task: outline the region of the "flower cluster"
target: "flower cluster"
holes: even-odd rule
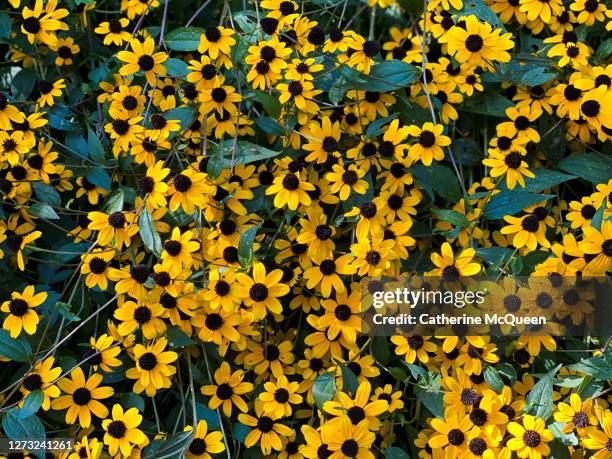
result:
[[[0,49],[5,66],[0,71],[0,324],[0,408],[3,436],[23,440],[23,435],[75,438],[74,450],[52,453],[63,459],[186,457],[372,458],[376,457],[481,458],[612,457],[612,413],[610,409],[610,328],[587,337],[564,337],[571,324],[593,323],[595,296],[583,279],[603,280],[612,269],[612,46],[606,34],[612,27],[612,11],[600,0],[431,0],[420,6],[404,0],[333,1],[251,0],[242,2],[12,0],[0,14]],[[467,336],[456,329],[425,337],[400,328],[389,338],[364,334],[361,280],[374,276],[396,276],[413,273],[452,282],[482,274],[492,277],[486,293],[500,311],[536,310],[557,320],[555,338],[517,325],[504,328],[505,337]],[[4,454],[0,457],[43,457],[37,451]],[[568,289],[558,290],[559,278],[573,279]]]

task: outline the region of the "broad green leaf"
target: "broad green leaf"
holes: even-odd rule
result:
[[[342,391],[350,393],[354,395],[359,385],[359,383],[355,374],[350,368],[350,367],[346,365],[341,365],[342,387]]]
[[[484,260],[489,263],[493,265],[500,265],[509,259],[512,255],[514,251],[510,248],[500,247],[491,247],[489,248],[482,248],[476,249],[476,254]]]
[[[495,28],[501,29],[505,32],[505,28],[498,16],[487,6],[480,0],[467,0],[463,2],[463,8],[455,13],[459,17],[463,17],[473,15],[479,19],[487,22]]]
[[[7,436],[12,439],[17,440],[23,440],[44,441],[46,438],[46,434],[44,426],[39,418],[35,414],[24,419],[20,419],[18,414],[19,410],[15,408],[12,408],[2,414],[2,426]],[[36,454],[37,457],[41,459],[45,458],[45,453],[43,450],[39,450]]]
[[[19,72],[17,72],[10,82],[16,97],[22,99],[27,99],[33,91],[37,78],[36,70],[33,68],[29,68],[25,69],[21,69]],[[2,30],[1,23],[0,26],[0,34]]]
[[[55,129],[63,131],[76,131],[80,129],[79,125],[76,121],[76,115],[67,107],[61,104],[57,104],[50,108],[47,113],[48,126]]]
[[[99,167],[90,168],[85,178],[91,183],[97,186],[106,190],[111,190],[111,178],[107,172],[103,169]]]
[[[470,223],[466,216],[456,211],[449,209],[437,209],[433,210],[433,214],[441,220],[451,224],[453,226],[468,228],[470,225]]]
[[[312,387],[313,396],[316,403],[319,408],[322,408],[324,402],[331,400],[334,396],[336,389],[335,377],[333,372],[329,372],[318,376],[315,380]]]
[[[553,384],[554,378],[561,365],[559,365],[541,377],[529,392],[526,400],[527,404],[525,411],[545,420],[549,418],[553,410]]]
[[[532,170],[536,178],[525,178],[525,188],[523,190],[536,193],[548,189],[565,182],[576,178],[576,175],[570,175],[560,172],[548,169],[536,168]],[[507,190],[507,188],[504,181],[504,184],[499,187],[502,190]]]
[[[490,88],[487,87],[484,93],[478,93],[471,97],[467,98],[460,108],[464,111],[478,114],[491,116],[500,118],[504,118],[506,109],[514,106],[514,104],[508,99],[500,94],[498,89]]]
[[[595,184],[606,183],[612,175],[612,158],[598,153],[584,153],[570,156],[560,161],[558,165],[560,169]]]
[[[383,118],[379,118],[368,125],[366,129],[366,136],[371,138],[379,135],[383,133],[385,125],[389,123],[398,116],[396,113],[393,113],[388,116]]]
[[[164,42],[168,48],[174,51],[196,51],[199,45],[201,35],[205,33],[204,29],[197,27],[183,27],[170,31],[164,38]]]
[[[516,370],[513,365],[504,362],[497,365],[496,366],[497,371],[503,376],[509,380],[509,387],[513,387],[517,379],[517,375]]]
[[[168,58],[163,64],[166,69],[167,76],[177,78],[185,78],[190,71],[187,64],[183,60],[176,58]]]
[[[429,166],[419,164],[411,167],[408,171],[414,175],[416,180],[433,199],[434,192],[444,198],[452,202],[458,201],[461,197],[462,193],[456,176],[448,167],[437,164],[433,164]]]
[[[182,457],[182,453],[186,451],[190,444],[195,433],[195,430],[191,430],[170,435],[163,440],[154,440],[143,450],[142,459],[166,459]]]
[[[104,206],[106,213],[110,214],[117,211],[122,211],[124,205],[125,195],[123,189],[119,188],[107,196],[105,206]]]
[[[86,141],[83,136],[77,133],[72,133],[67,135],[65,140],[65,144],[67,148],[70,153],[83,158],[87,158],[89,154],[88,145]]]
[[[514,190],[506,190],[494,195],[486,206],[484,214],[487,219],[492,220],[502,219],[505,216],[513,215],[532,205],[545,201],[553,197],[553,195],[541,195],[532,193],[516,187]]]
[[[274,96],[262,91],[255,91],[254,96],[255,100],[260,103],[263,107],[265,112],[272,118],[277,119],[280,117],[281,107],[278,97]]]
[[[229,168],[241,164],[246,164],[278,156],[282,152],[272,150],[256,144],[245,141],[237,141],[234,148],[234,139],[228,139],[216,148],[214,150],[209,160],[217,161],[220,168]]]
[[[485,369],[484,375],[486,383],[494,390],[499,393],[503,390],[504,384],[500,375],[500,374],[494,366],[490,366]]]
[[[353,82],[350,88],[367,91],[380,92],[385,92],[397,90],[407,87],[418,78],[421,73],[421,69],[414,66],[398,60],[390,60],[379,63],[372,67],[370,74],[366,76],[362,76],[365,82]]]
[[[194,344],[194,341],[179,328],[177,327],[172,327],[166,331],[166,335],[168,339],[170,346],[175,348],[180,347],[185,347]]]
[[[160,257],[163,248],[160,236],[155,226],[155,222],[145,205],[141,212],[139,223],[140,234],[144,244],[148,249],[158,257]]]
[[[452,150],[455,156],[457,163],[463,166],[473,166],[480,165],[483,155],[481,147],[472,139],[457,139],[453,141]]]
[[[17,416],[21,421],[37,413],[42,404],[44,400],[44,395],[42,390],[36,390],[29,393],[25,399],[22,406],[18,411]]]
[[[97,135],[93,132],[91,128],[88,128],[87,144],[88,144],[89,155],[96,163],[103,164],[105,160],[105,150],[100,140]]]
[[[260,228],[260,224],[252,227],[247,230],[242,234],[239,242],[238,251],[238,257],[240,262],[242,266],[251,266],[253,259],[253,246],[254,242],[257,232]]]
[[[216,411],[211,409],[207,406],[205,404],[196,402],[196,411],[198,419],[202,419],[206,421],[208,426],[209,431],[216,430],[220,428],[219,420],[219,416]],[[191,370],[196,368],[196,367]]]
[[[417,399],[421,401],[421,402],[427,409],[432,414],[436,417],[443,417],[444,413],[443,391],[440,389],[435,390],[431,388],[426,388],[419,386],[416,389]]]
[[[0,329],[0,355],[13,361],[25,363],[30,361],[32,354],[32,350],[30,344],[22,335],[17,338],[12,338],[7,330]]]
[[[239,442],[243,444],[246,438],[246,437],[251,430],[252,429],[248,426],[244,424],[240,423],[235,423],[233,426],[232,431],[234,438]]]
[[[196,114],[194,109],[190,107],[179,107],[166,111],[163,116],[167,120],[177,120],[180,122],[181,130],[188,129],[192,124],[195,119]]]
[[[60,218],[57,214],[52,207],[47,204],[35,203],[29,207],[28,212],[30,215],[41,218],[51,220],[56,220]]]
[[[256,124],[265,132],[268,134],[279,136],[285,135],[285,129],[274,119],[270,117],[264,116],[262,117],[257,117],[255,120]]]
[[[41,182],[33,182],[32,185],[37,198],[42,202],[53,206],[60,207],[61,205],[61,198],[58,192],[52,186],[45,184]]]
[[[11,35],[12,25],[10,17],[7,13],[3,12],[1,13],[0,14],[0,38],[9,38]]]
[[[568,367],[571,370],[590,376],[595,380],[608,381],[612,380],[612,356],[608,354],[605,358],[599,357],[593,357],[581,360],[581,361]]]
[[[410,457],[407,452],[406,452],[400,448],[392,446],[389,446],[385,451],[385,459],[410,459]]]
[[[119,399],[124,409],[136,408],[141,412],[145,410],[145,402],[143,398],[139,395],[133,392],[128,392],[119,394]]]

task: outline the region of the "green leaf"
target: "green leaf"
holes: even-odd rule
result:
[[[571,455],[570,455],[568,447],[563,445],[559,440],[555,439],[549,444],[550,448],[550,452],[547,458],[550,459],[571,459]]]
[[[392,113],[392,114],[386,117],[377,119],[368,125],[366,131],[366,136],[371,138],[379,135],[383,133],[385,125],[389,123],[394,119],[398,117],[396,113]]]
[[[437,216],[439,219],[451,224],[452,225],[458,227],[468,228],[470,225],[470,223],[466,216],[456,211],[448,209],[437,209],[433,210],[433,214]]]
[[[87,174],[86,178],[89,182],[97,186],[106,190],[111,190],[111,179],[108,173],[103,169],[99,167],[90,168]]]
[[[420,382],[427,381],[429,380],[429,375],[426,369],[425,369],[419,365],[415,364],[405,364],[414,379]]]
[[[605,358],[595,357],[584,359],[577,363],[569,366],[568,369],[576,371],[583,374],[591,376],[595,380],[608,381],[612,380],[612,356],[608,355]]]
[[[553,410],[553,385],[554,377],[561,366],[562,365],[558,365],[540,379],[533,387],[527,396],[526,403],[525,412],[530,413],[545,420],[549,418]]]
[[[473,139],[457,139],[453,141],[452,150],[456,157],[458,163],[462,166],[475,166],[480,164],[483,157],[482,149]]]
[[[7,436],[14,440],[23,440],[44,441],[46,438],[45,428],[39,418],[35,414],[24,419],[20,419],[18,413],[19,409],[13,408],[4,413],[2,417],[2,426]],[[42,449],[35,454],[41,459],[45,458],[45,453]]]
[[[179,107],[166,111],[163,116],[167,120],[177,120],[180,122],[181,130],[187,129],[191,126],[195,119],[195,110],[191,107]]]
[[[185,347],[194,344],[194,341],[188,336],[178,327],[172,327],[166,331],[166,335],[168,339],[170,346],[175,348],[180,347]]]
[[[262,116],[264,117],[257,117],[255,120],[256,124],[265,132],[272,135],[281,136],[285,134],[285,129],[274,119],[270,117]]]
[[[350,88],[367,91],[381,92],[385,92],[402,89],[409,85],[417,79],[421,73],[421,69],[399,60],[390,60],[379,63],[373,66],[369,75],[363,77],[365,81],[362,83],[357,81],[350,85]]]
[[[414,175],[418,184],[433,198],[434,192],[444,198],[452,202],[456,202],[460,199],[462,194],[458,182],[457,178],[450,168],[437,164],[433,164],[429,166],[419,164],[411,167],[408,171]]]
[[[26,68],[28,69],[23,69],[16,73],[11,82],[12,87],[16,97],[23,99],[27,99],[33,91],[37,78],[36,72],[34,68]],[[0,25],[0,31],[2,30],[1,23]]]
[[[173,30],[164,37],[164,42],[169,49],[176,51],[196,51],[200,42],[200,38],[205,32],[204,28],[194,27],[184,27]]]
[[[47,204],[35,203],[29,207],[28,212],[30,215],[41,218],[51,220],[56,220],[60,218],[57,214],[52,207]]]
[[[58,192],[52,186],[39,182],[33,182],[32,186],[37,197],[41,202],[49,204],[56,207],[61,207],[61,198]]]
[[[185,78],[190,71],[187,64],[183,60],[176,58],[168,58],[163,64],[166,69],[167,76],[177,78]]]
[[[57,104],[47,112],[49,127],[63,131],[76,131],[80,128],[79,124],[75,121],[76,117],[72,111],[64,105],[60,104]]]
[[[607,205],[606,200],[604,200],[592,219],[591,222],[592,227],[598,230],[599,231],[601,231],[601,226],[603,222],[603,220],[604,214],[607,209]]]
[[[489,248],[480,248],[476,250],[476,254],[484,260],[489,263],[493,265],[500,265],[506,261],[512,256],[514,252],[512,248],[498,247],[491,247]]]
[[[13,361],[25,363],[30,361],[32,354],[32,350],[30,344],[22,335],[17,338],[11,338],[9,332],[3,329],[0,329],[0,355]]]
[[[88,149],[88,144],[82,135],[76,133],[72,133],[67,135],[65,140],[65,144],[69,152],[83,158],[87,158],[89,150]]]
[[[576,176],[566,174],[557,171],[546,169],[536,168],[532,170],[536,178],[525,178],[525,189],[523,190],[536,193],[553,187],[559,184],[576,178]],[[500,188],[502,190],[507,190],[505,182]]]
[[[281,107],[278,97],[269,94],[261,91],[255,91],[255,100],[260,103],[263,107],[265,112],[272,118],[277,119],[280,117]]]
[[[160,257],[163,248],[160,236],[155,226],[155,222],[145,205],[145,207],[143,207],[139,221],[140,234],[144,244],[148,249],[158,257]]]
[[[548,71],[548,67],[537,67],[523,73],[521,83],[530,86],[535,86],[544,84],[556,77],[556,75],[554,72]]]
[[[18,410],[17,417],[22,420],[27,418],[37,413],[42,404],[44,400],[44,395],[41,389],[30,392],[25,399],[22,407]]]
[[[426,388],[419,386],[416,389],[417,399],[421,401],[423,404],[429,411],[432,414],[436,417],[443,417],[444,411],[443,392],[439,389]]]
[[[258,230],[260,229],[260,225],[255,225],[257,226],[252,227],[247,230],[242,234],[239,242],[238,251],[238,257],[240,262],[242,266],[251,266],[253,258],[253,244]]]
[[[211,409],[203,403],[196,403],[196,412],[199,419],[204,419],[207,423],[209,431],[216,430],[220,428],[219,420],[219,416],[216,411]]]
[[[496,14],[480,0],[469,0],[464,2],[463,3],[463,8],[456,12],[457,17],[463,17],[473,15],[479,19],[490,23],[494,28],[498,28],[505,31],[505,28]]]
[[[390,350],[388,341],[387,341],[386,337],[378,336],[374,336],[372,344],[372,353],[377,362],[386,365],[391,361],[393,357]]]
[[[106,212],[109,214],[118,211],[122,211],[123,209],[125,196],[124,192],[120,187],[107,196],[106,203],[104,207]]]
[[[63,302],[57,302],[56,305],[56,309],[59,313],[62,316],[69,321],[73,322],[77,322],[81,320],[81,318],[71,312],[71,305],[67,303]]]
[[[345,365],[341,365],[341,371],[343,386],[343,392],[349,392],[354,395],[359,385],[359,383],[356,376],[349,366]]]
[[[504,362],[497,365],[496,364],[496,368],[500,374],[509,380],[509,387],[513,387],[517,379],[517,375],[516,370],[513,365]]]
[[[612,54],[612,36],[603,41],[599,46],[596,53],[596,57],[599,62],[603,62],[607,60]]]
[[[322,408],[324,402],[328,401],[332,399],[337,390],[335,380],[335,376],[333,372],[328,372],[318,376],[315,380],[312,387],[313,396],[318,408]]]
[[[391,446],[385,450],[385,459],[410,459],[410,456],[403,450],[397,447]]]
[[[532,205],[545,201],[553,197],[553,195],[541,195],[532,193],[521,189],[516,188],[513,190],[506,190],[494,195],[486,206],[484,214],[487,219],[492,220],[502,219],[505,216],[513,215]]]
[[[229,139],[224,142],[214,149],[209,160],[216,161],[221,169],[230,168],[239,164],[246,164],[278,156],[282,152],[268,149],[262,146],[245,141],[237,141],[235,147],[235,152],[232,158],[232,153],[234,150],[234,139]]]
[[[4,13],[0,13],[0,38],[8,38],[11,36],[12,26],[11,20],[9,15],[8,14],[3,12]]]
[[[123,393],[119,394],[119,400],[121,401],[121,405],[126,409],[132,408],[136,408],[141,412],[145,410],[145,402],[143,398],[139,395],[133,392]]]
[[[232,431],[234,438],[239,442],[243,444],[246,438],[246,437],[251,430],[252,429],[248,426],[244,424],[240,423],[235,423],[233,426]]]
[[[196,431],[194,430],[169,435],[165,440],[154,440],[143,450],[142,459],[167,459],[181,457],[184,452],[189,446]]]
[[[87,143],[90,157],[99,164],[103,164],[105,160],[105,150],[100,140],[97,135],[93,132],[91,128],[88,129]]]
[[[560,169],[595,184],[606,183],[612,175],[612,158],[596,153],[584,153],[570,156],[564,159],[558,165]]]
[[[486,383],[494,390],[500,394],[504,387],[504,384],[501,378],[500,374],[495,367],[490,366],[485,369],[484,376]]]
[[[483,93],[479,93],[471,97],[467,98],[460,108],[464,111],[478,114],[491,116],[500,118],[504,118],[506,109],[514,106],[513,102],[500,94],[499,95],[499,90],[488,90]]]

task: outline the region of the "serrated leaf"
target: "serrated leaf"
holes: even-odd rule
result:
[[[561,366],[559,365],[543,376],[542,376],[529,392],[526,401],[527,403],[525,411],[545,420],[549,418],[553,411],[553,387],[554,377]]]
[[[9,438],[16,440],[21,440],[44,441],[46,438],[46,434],[44,426],[38,417],[35,414],[24,419],[20,419],[18,415],[18,409],[13,408],[2,414],[2,424],[4,431]],[[41,459],[45,459],[45,454],[44,450],[38,450],[35,454]]]

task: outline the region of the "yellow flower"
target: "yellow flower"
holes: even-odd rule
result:
[[[168,55],[164,52],[154,52],[155,48],[155,44],[153,38],[146,38],[142,43],[137,39],[132,39],[130,42],[131,51],[119,51],[116,58],[125,63],[119,70],[119,73],[124,76],[135,74],[140,71],[144,72],[146,78],[149,85],[155,86],[156,81],[156,77],[166,75],[166,69],[162,64],[168,59]]]
[[[92,412],[97,418],[105,418],[108,414],[108,410],[99,400],[108,398],[112,396],[114,392],[113,388],[109,386],[100,386],[103,376],[98,373],[94,373],[86,379],[81,367],[77,367],[70,373],[70,377],[66,377],[58,381],[58,386],[66,395],[61,396],[52,401],[51,406],[54,410],[62,410],[68,408],[66,415],[66,423],[70,425],[75,423],[77,417],[81,427],[86,428],[91,425],[91,416]]]
[[[508,425],[508,431],[514,436],[507,443],[509,449],[516,452],[519,458],[540,459],[547,456],[550,452],[550,448],[548,444],[553,438],[553,433],[547,429],[544,420],[530,415],[524,415],[522,418],[522,425],[516,422],[510,422]]]
[[[55,32],[59,30],[68,30],[68,25],[60,20],[69,15],[69,11],[63,8],[57,9],[58,0],[49,0],[44,6],[42,0],[35,0],[34,8],[24,7],[22,13],[23,21],[21,27],[21,32],[25,34],[30,44],[34,44],[36,40],[51,47],[57,43],[57,38]]]
[[[211,454],[218,454],[225,451],[225,446],[222,432],[218,431],[214,431],[208,432],[208,426],[206,421],[200,420],[196,426],[195,433],[187,450],[185,455],[187,459],[211,459]],[[193,426],[186,426],[184,431],[188,432],[193,430]]]
[[[134,393],[141,393],[144,391],[149,397],[153,397],[158,390],[170,388],[172,384],[171,378],[176,372],[176,368],[170,364],[178,359],[178,354],[172,351],[164,351],[167,345],[167,338],[161,338],[154,342],[145,346],[137,343],[134,347],[134,358],[136,366],[127,370],[126,376],[131,379],[136,379],[133,387]]]
[[[110,455],[115,455],[120,451],[123,456],[128,457],[133,449],[134,445],[143,446],[148,443],[148,439],[144,433],[137,428],[142,422],[142,417],[136,408],[130,408],[124,412],[123,408],[118,403],[112,407],[111,418],[103,420],[102,427],[105,432],[103,438],[104,444],[108,446]]]
[[[34,309],[44,303],[48,296],[47,292],[42,292],[35,294],[34,286],[28,286],[21,292],[11,292],[11,300],[3,302],[0,308],[1,311],[8,314],[3,323],[3,328],[10,332],[11,338],[16,338],[20,335],[22,330],[32,336],[36,331],[37,325],[40,320],[39,316]]]

